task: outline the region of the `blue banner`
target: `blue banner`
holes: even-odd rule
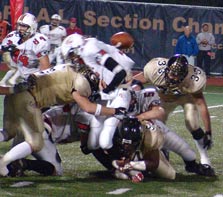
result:
[[[192,27],[192,33],[195,37],[201,30],[202,23],[208,23],[211,30],[215,37],[216,43],[212,48],[215,55],[214,59],[212,59],[211,72],[215,75],[222,75],[223,73],[223,19],[223,8],[173,5],[125,2],[98,1],[70,0],[56,0],[25,0],[25,6],[24,10],[33,14],[36,16],[39,22],[39,26],[50,22],[50,16],[58,12],[63,19],[61,25],[67,27],[69,18],[74,17],[78,18],[78,25],[86,35],[96,37],[104,42],[108,43],[112,34],[121,31],[129,32],[135,38],[135,44],[133,48],[126,52],[136,63],[135,69],[142,69],[149,60],[154,57],[169,57],[173,55],[176,42],[178,37],[183,34],[183,26],[188,25]],[[4,17],[10,21],[10,15],[9,0],[2,0],[0,4],[0,8],[4,13]]]

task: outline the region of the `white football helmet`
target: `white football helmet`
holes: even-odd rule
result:
[[[69,59],[69,55],[72,53],[73,53],[79,56],[81,51],[81,46],[84,44],[85,40],[84,42],[84,37],[82,35],[75,33],[76,34],[72,34],[66,37],[63,41],[61,46],[61,50],[62,54],[65,59]]]
[[[62,19],[60,15],[56,14],[55,14],[51,16],[51,25],[54,26],[59,26],[60,22]]]
[[[34,35],[32,34],[36,33],[38,24],[35,16],[29,13],[26,13],[22,15],[18,18],[17,23],[17,31],[21,37],[24,37]],[[25,30],[21,27],[27,27],[27,30],[23,31]]]
[[[62,20],[60,15],[56,14],[55,14],[51,16],[51,19],[53,19],[61,21]]]

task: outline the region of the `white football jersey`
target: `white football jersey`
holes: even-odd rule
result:
[[[95,72],[99,74],[100,79],[102,79],[108,84],[111,82],[114,76],[114,73],[113,73],[106,68],[105,69],[104,65],[106,61],[110,56],[112,58],[128,72],[133,68],[134,62],[126,55],[125,54],[114,47],[110,45],[105,44],[105,43],[100,41],[95,38],[89,38],[85,39],[85,42],[81,49],[81,53],[80,55],[84,62],[91,67],[94,71]]]
[[[160,98],[158,94],[158,93],[155,88],[151,86],[152,87],[149,87],[138,92],[137,94],[137,98],[139,105],[139,113],[141,113],[151,110],[152,107],[155,106],[160,105]]]
[[[12,31],[14,32],[9,33],[3,41],[1,46],[5,46],[16,45],[16,48],[20,50],[15,52],[12,58],[12,59],[18,66],[22,66],[25,70],[29,69],[38,68],[39,64],[39,58],[48,54],[49,49],[49,45],[48,38],[44,35],[40,33],[37,32],[25,42],[21,43],[21,39],[19,35],[16,31]]]
[[[51,46],[52,44],[55,45],[60,46],[62,42],[63,37],[65,37],[67,35],[66,30],[63,26],[59,26],[53,29],[51,29],[51,25],[44,25],[39,28],[40,33],[44,34],[45,35],[49,38]]]
[[[167,99],[168,95],[170,97],[174,96],[178,96],[182,95],[191,94],[202,92],[206,85],[206,76],[203,70],[197,67],[190,65],[188,65],[188,74],[185,78],[178,86],[174,87],[168,87],[166,84],[165,73],[165,69],[167,65],[168,59],[164,58],[154,58],[145,65],[144,70],[144,76],[146,80],[150,82],[157,87],[159,93],[165,95]]]
[[[71,104],[67,107],[70,109],[66,110],[64,105],[55,106],[50,108],[50,109],[43,113],[44,121],[50,126],[52,130],[51,134],[53,141],[57,143],[63,140],[65,140],[73,134],[71,134],[72,130],[71,125],[72,125],[71,121],[74,121],[71,117],[75,115],[79,110],[79,106],[75,104]]]

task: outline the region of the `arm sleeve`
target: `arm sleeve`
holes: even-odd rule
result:
[[[126,72],[121,65],[118,64],[113,58],[109,57],[105,62],[104,65],[107,69],[114,73],[115,75],[111,82],[108,85],[103,91],[105,93],[107,93],[113,90],[119,85],[123,82],[127,74]]]

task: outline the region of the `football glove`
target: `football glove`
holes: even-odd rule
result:
[[[210,131],[206,131],[204,137],[203,144],[204,144],[203,148],[210,149],[212,147],[213,143],[212,139],[212,135]]]
[[[115,108],[115,115],[126,115],[127,113],[126,108],[122,107],[117,107],[119,108]]]
[[[16,45],[12,44],[8,46],[2,46],[2,51],[7,52],[13,53],[18,50],[16,47]]]
[[[117,107],[119,108],[115,108],[115,112],[114,116],[118,119],[121,120],[126,116],[127,112],[126,108],[122,107]]]
[[[136,173],[138,174],[132,176],[131,179],[133,183],[138,183],[143,181],[144,179],[144,175],[140,172]]]
[[[29,82],[30,89],[34,87],[36,84],[37,77],[33,74],[30,74],[28,78],[27,79],[28,84]]]
[[[22,83],[15,84],[12,88],[11,90],[10,88],[10,92],[15,94],[18,93],[25,91],[29,89],[30,89],[29,83],[27,82],[20,82]]]

